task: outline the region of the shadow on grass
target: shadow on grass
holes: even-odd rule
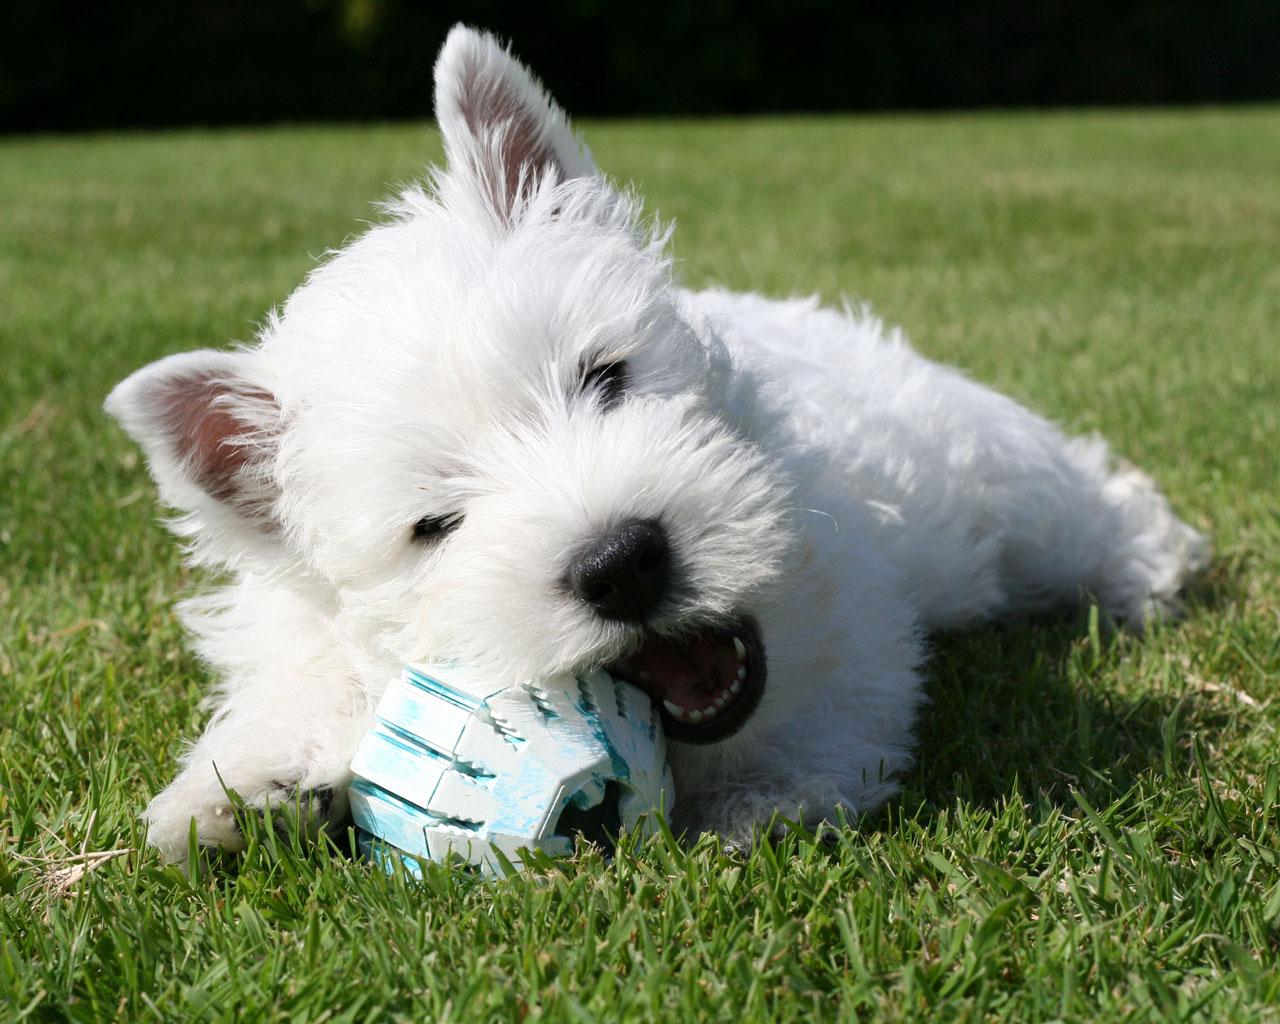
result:
[[[1191,731],[1217,733],[1230,717],[1214,704],[1172,695],[1160,679],[1182,679],[1187,669],[1168,645],[1099,623],[1097,610],[1086,608],[1065,618],[1016,621],[934,636],[925,672],[929,699],[917,731],[917,766],[902,779],[902,793],[890,804],[890,811],[927,817],[958,802],[992,808],[1016,793],[1027,801],[1043,799],[1074,808],[1074,790],[1096,806],[1120,797],[1153,768],[1188,768]],[[1191,616],[1234,603],[1239,597],[1239,569],[1217,564],[1190,587],[1185,599]],[[866,824],[879,828],[887,816],[876,813]],[[1183,627],[1176,623],[1156,628],[1174,634]]]

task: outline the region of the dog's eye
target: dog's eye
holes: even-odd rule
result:
[[[630,382],[630,373],[626,361],[621,360],[597,365],[585,373],[583,381],[583,393],[596,392],[602,408],[609,409],[616,405],[624,396]]]
[[[412,536],[414,540],[431,540],[444,536],[461,524],[463,517],[460,512],[437,516],[425,516],[416,522],[413,527]]]

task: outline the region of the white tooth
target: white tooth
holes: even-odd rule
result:
[[[714,703],[716,708],[719,709],[723,708],[723,707],[727,701],[727,695],[723,694],[719,697],[718,697]]]
[[[689,711],[689,718],[692,722],[697,723],[701,721],[703,717],[703,713],[698,710]]]
[[[670,701],[663,699],[663,705],[669,713],[678,718],[684,714],[684,709]]]
[[[714,717],[718,710],[718,708],[714,706],[708,706],[702,709],[702,714],[707,718]]]
[[[740,681],[744,681],[747,676],[747,671],[745,666],[740,666],[737,671],[737,679]]]
[[[741,680],[736,680],[729,686],[729,692],[732,694],[737,694],[740,690],[742,685]]]
[[[733,637],[733,642],[736,653],[739,660],[744,660],[746,656],[746,649],[744,644],[737,636]]]

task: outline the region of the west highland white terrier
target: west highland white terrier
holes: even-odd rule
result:
[[[267,321],[254,347],[173,355],[138,371],[113,390],[105,405],[140,445],[194,563],[223,572],[230,582],[181,608],[201,655],[221,678],[213,716],[173,782],[146,809],[150,840],[169,859],[185,855],[192,818],[201,843],[234,849],[241,843],[226,790],[256,808],[313,793],[337,793],[327,810],[339,815],[351,759],[382,690],[406,662],[451,659],[509,680],[601,666],[644,689],[661,709],[678,796],[677,825],[741,841],[775,812],[810,820],[871,809],[889,796],[911,756],[924,632],[1094,597],[1111,617],[1135,627],[1174,611],[1182,581],[1206,561],[1207,540],[1179,520],[1147,475],[1115,465],[1102,440],[1071,438],[1014,402],[913,352],[902,335],[869,315],[719,290],[688,292],[674,283],[665,230],[643,219],[638,198],[608,181],[539,82],[491,36],[455,27],[435,64],[435,103],[447,164],[388,204],[388,219],[324,261]]]

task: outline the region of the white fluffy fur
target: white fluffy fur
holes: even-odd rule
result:
[[[683,290],[673,283],[663,235],[641,222],[637,200],[608,183],[537,82],[491,38],[460,27],[451,32],[437,64],[437,110],[449,165],[390,205],[389,218],[318,267],[247,351],[195,352],[159,361],[120,384],[106,404],[142,446],[195,562],[225,571],[232,582],[184,606],[184,618],[221,681],[215,714],[174,781],[147,808],[151,842],[170,858],[183,854],[192,817],[203,843],[237,846],[224,785],[256,807],[301,790],[344,787],[349,759],[383,687],[405,661],[453,656],[509,679],[612,661],[637,639],[637,628],[599,619],[560,586],[569,556],[615,523],[634,516],[662,517],[690,583],[650,626],[667,633],[746,610],[760,621],[770,672],[761,708],[739,734],[715,746],[672,746],[681,824],[741,838],[774,811],[820,819],[839,805],[864,811],[886,798],[911,755],[923,631],[1093,596],[1131,626],[1173,609],[1182,579],[1205,560],[1206,540],[1177,520],[1152,482],[1134,469],[1116,471],[1102,441],[1070,439],[1016,403],[914,353],[902,336],[867,313],[841,314],[809,301]],[[612,411],[578,392],[584,365],[623,357],[633,370],[633,389]],[[436,544],[411,543],[411,525],[424,514],[465,513],[461,527]]]

